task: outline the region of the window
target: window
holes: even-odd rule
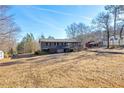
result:
[[[51,46],[51,42],[50,41],[49,46]]]
[[[61,46],[62,44],[60,41],[59,45]]]
[[[63,44],[66,46],[66,43]]]
[[[62,47],[64,45],[63,41],[62,43]]]
[[[54,42],[54,46],[56,46],[56,42]]]
[[[48,46],[48,43],[46,41],[46,46]]]
[[[59,44],[59,42],[57,42],[57,47]]]

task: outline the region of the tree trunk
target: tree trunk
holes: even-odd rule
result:
[[[117,9],[115,9],[114,18],[114,38],[116,35],[116,25],[117,13]]]
[[[120,30],[120,37],[119,42],[119,46],[121,46],[121,43],[120,45],[122,37],[122,33],[124,26],[123,24]]]
[[[123,24],[120,31],[120,38],[122,38],[122,33],[124,26]]]
[[[107,26],[107,48],[109,48],[109,30]]]

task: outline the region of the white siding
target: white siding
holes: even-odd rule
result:
[[[2,51],[0,51],[0,60],[4,58],[4,52]]]
[[[117,35],[115,40],[114,36],[111,36],[109,40],[110,45],[119,45],[119,39],[120,41],[120,45],[123,45],[124,47],[124,38],[120,40],[120,37],[118,36]],[[103,41],[103,45],[107,45],[107,41]]]

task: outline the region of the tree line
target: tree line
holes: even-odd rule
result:
[[[37,39],[35,39],[33,34],[31,33],[27,33],[27,35],[22,38],[24,39],[20,40],[22,41],[18,43],[17,48],[17,52],[18,54],[29,53],[36,53],[34,52],[40,50],[40,45],[38,41],[42,39],[56,39],[52,36],[48,36],[47,38],[43,35],[42,35]]]
[[[107,48],[111,47],[110,46],[109,40],[110,36],[114,36],[115,39],[117,34],[118,36],[119,34],[120,39],[119,40],[119,44],[120,46],[120,42],[122,39],[123,32],[124,26],[124,6],[122,5],[106,5],[104,8],[104,12],[99,13],[91,22],[90,26],[88,26],[83,23],[72,23],[71,25],[67,26],[67,28],[65,30],[67,34],[68,38],[81,40],[84,43],[88,41],[89,40],[96,40],[105,39],[107,42]]]

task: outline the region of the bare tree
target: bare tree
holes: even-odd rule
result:
[[[76,23],[72,23],[71,25],[67,26],[67,28],[65,30],[67,34],[68,37],[74,39],[76,39],[78,31],[77,27],[78,27]]]
[[[89,26],[87,26],[83,23],[80,23],[76,24],[78,23],[75,23],[71,24],[69,27],[68,25],[66,29],[65,29],[67,34],[69,38],[81,40],[81,42],[84,38],[84,36],[89,30]]]
[[[20,29],[15,23],[13,20],[13,15],[7,15],[8,10],[11,8],[10,6],[0,5],[0,49],[6,51],[10,51],[15,45],[16,40],[16,36],[18,32],[19,30],[20,32]]]
[[[67,27],[65,31],[66,31],[68,37],[72,39],[75,39],[81,42],[82,44],[82,46],[83,44],[85,48],[85,44],[90,37],[88,37],[88,32],[90,32],[90,27],[85,25],[84,23],[80,23],[76,24],[78,23],[74,23],[68,26]]]
[[[99,14],[96,19],[94,23],[97,24],[98,27],[103,27],[100,29],[104,31],[104,29],[107,33],[107,48],[109,48],[109,39],[110,33],[109,32],[111,31],[109,31],[111,19],[109,13],[105,13],[103,12]]]
[[[56,39],[52,36],[50,36],[46,39]]]
[[[124,29],[124,22],[120,23],[122,24],[120,27],[119,38],[120,36],[119,42],[119,46],[121,46],[121,41],[123,38],[122,37],[122,33]]]
[[[105,5],[105,10],[107,10],[113,15],[114,19],[114,32],[113,34],[115,37],[117,28],[117,23],[119,16],[120,13],[121,15],[122,11],[121,11],[123,7],[122,5],[107,5],[106,7]]]
[[[43,35],[41,35],[39,39],[45,39],[45,36]]]

